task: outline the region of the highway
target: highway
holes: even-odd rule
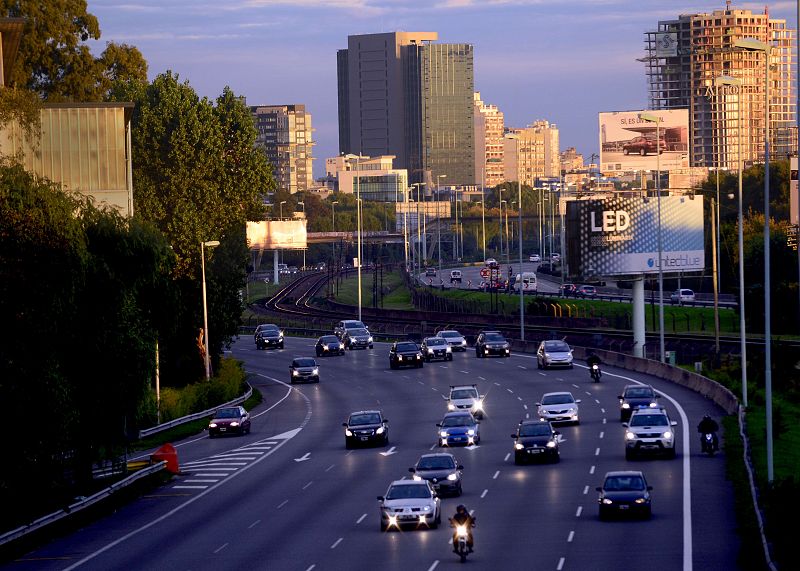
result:
[[[242,568],[275,570],[408,569],[430,571],[461,565],[449,545],[451,531],[446,522],[438,529],[380,533],[377,499],[392,480],[410,476],[408,469],[420,455],[436,449],[436,424],[447,411],[443,397],[451,384],[476,383],[486,396],[487,417],[481,423],[481,445],[451,450],[465,467],[463,497],[442,499],[443,517],[451,516],[460,502],[476,515],[475,552],[466,563],[475,569],[615,569],[632,566],[649,570],[736,569],[738,546],[732,488],[725,478],[724,457],[701,457],[695,426],[705,412],[719,418],[723,412],[701,396],[686,389],[642,375],[608,368],[600,384],[592,384],[585,368],[539,371],[531,354],[477,360],[473,351],[455,354],[452,362],[429,363],[422,369],[388,370],[388,344],[377,343],[373,349],[320,359],[320,384],[288,385],[288,366],[292,356],[313,355],[313,339],[287,338],[285,350],[256,351],[251,336],[243,335],[232,347],[233,356],[242,359],[265,400],[254,412],[251,435],[210,440],[203,434],[177,444],[183,475],[105,518],[7,564],[9,569],[156,569],[189,570]],[[661,400],[677,423],[677,459],[649,458],[626,462],[617,399],[623,386],[632,382],[648,382],[663,394]],[[581,425],[561,427],[561,463],[514,466],[511,434],[521,419],[535,416],[535,403],[545,391],[568,390],[581,400]],[[648,521],[599,521],[596,489],[607,470],[642,469],[653,488],[653,518]],[[342,423],[353,410],[381,408],[390,422],[389,446],[346,451]]]

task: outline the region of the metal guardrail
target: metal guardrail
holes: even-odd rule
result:
[[[156,464],[140,470],[133,474],[90,496],[74,503],[59,511],[44,516],[30,523],[0,535],[0,546],[4,545],[80,511],[100,501],[109,497],[118,491],[147,476],[157,473],[166,468],[166,461],[161,461]]]
[[[138,437],[140,439],[182,424],[208,416],[221,407],[237,405],[247,400],[252,396],[253,388],[248,384],[248,390],[241,396],[228,402],[203,411],[189,415],[163,423],[147,429],[140,430]]]

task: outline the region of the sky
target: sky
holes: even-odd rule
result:
[[[98,54],[109,40],[137,46],[148,62],[150,79],[170,69],[189,82],[200,95],[215,99],[227,85],[250,104],[305,104],[312,117],[316,177],[324,175],[325,158],[338,154],[336,51],[347,46],[347,35],[401,31],[435,31],[442,43],[473,43],[475,86],[486,103],[496,105],[504,112],[506,126],[521,127],[543,118],[560,127],[560,148],[576,147],[588,163],[590,153],[598,153],[598,112],[636,110],[647,108],[645,67],[635,59],[644,56],[644,32],[656,29],[658,21],[685,14],[725,9],[725,0],[218,0],[88,0],[88,11],[99,18],[102,36],[92,47]],[[767,5],[773,18],[785,18],[790,27],[796,27],[796,0],[768,2],[734,2],[732,6],[761,13]]]

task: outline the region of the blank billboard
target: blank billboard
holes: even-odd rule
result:
[[[688,109],[677,109],[675,110],[605,112],[599,113],[600,138],[600,169],[604,172],[625,172],[641,170],[662,171],[689,167],[688,134]],[[639,118],[642,113],[656,116],[660,121],[658,125],[658,137],[656,137],[656,123]]]
[[[307,239],[306,220],[271,220],[269,221],[247,222],[247,237],[249,248],[266,250],[285,249],[307,249]]]
[[[571,273],[582,275],[616,276],[658,273],[658,199],[639,197],[567,201],[565,228],[567,240],[567,262]],[[661,258],[665,274],[704,270],[704,243],[703,202],[701,197],[669,196],[661,198],[662,253]]]

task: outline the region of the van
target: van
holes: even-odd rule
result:
[[[534,272],[522,272],[522,274],[517,274],[513,286],[514,291],[519,291],[519,284],[522,283],[523,293],[538,293],[538,285],[536,275]]]
[[[459,270],[452,270],[450,273],[450,280],[451,284],[457,283],[460,284],[462,283],[462,272]]]
[[[686,302],[692,303],[695,302],[695,294],[692,289],[681,288],[683,289],[675,290],[670,296],[670,300],[672,304],[682,304]]]

